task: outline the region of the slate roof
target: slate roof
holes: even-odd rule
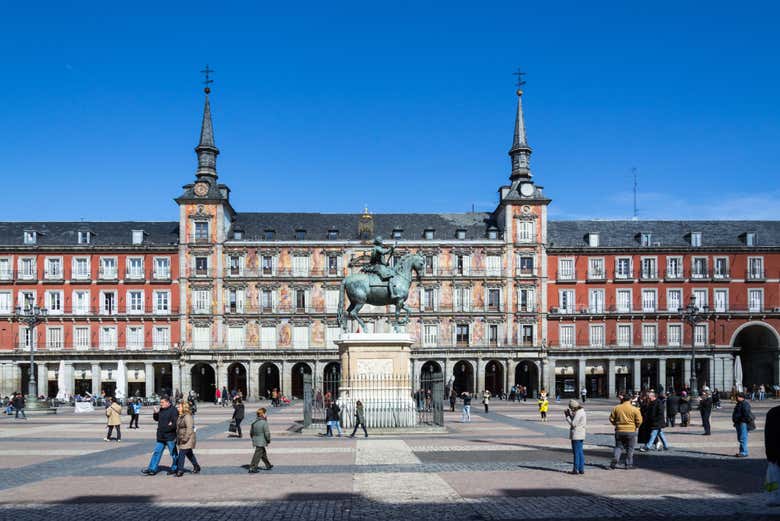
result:
[[[548,221],[548,247],[552,249],[579,248],[588,247],[588,233],[599,233],[600,248],[642,248],[640,238],[642,233],[651,233],[651,248],[690,248],[691,232],[702,232],[701,248],[724,247],[745,247],[746,232],[756,232],[756,247],[780,247],[780,221],[681,221],[580,220],[576,221]]]
[[[165,246],[178,244],[178,235],[179,223],[175,221],[153,222],[123,221],[119,222],[0,222],[0,246],[24,246],[23,231],[32,230],[37,232],[37,246],[78,246],[78,231],[89,231],[93,234],[90,239],[90,246],[132,246],[132,230],[144,230],[144,240],[143,245]]]
[[[233,230],[243,230],[245,240],[262,240],[265,230],[275,230],[275,241],[294,241],[296,230],[306,230],[305,240],[326,240],[328,231],[332,229],[338,230],[338,240],[360,240],[358,230],[361,214],[301,213],[238,213],[233,223]],[[394,229],[401,229],[403,240],[416,240],[424,238],[424,230],[434,229],[434,240],[456,239],[456,230],[461,229],[466,230],[466,239],[486,239],[488,228],[494,224],[490,213],[420,214],[415,212],[406,214],[372,214],[374,225],[374,235],[380,235],[385,239],[390,239]]]

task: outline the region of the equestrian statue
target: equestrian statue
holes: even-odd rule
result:
[[[391,267],[384,257],[391,258],[395,247],[386,248],[382,245],[382,237],[376,237],[367,264],[361,266],[361,273],[351,274],[343,279],[340,289],[338,308],[338,320],[342,330],[347,331],[347,318],[355,319],[365,332],[366,326],[358,314],[365,304],[380,306],[393,304],[395,308],[395,329],[408,322],[411,310],[406,304],[412,281],[412,270],[416,274],[418,282],[424,269],[425,258],[419,254],[405,254]],[[344,314],[344,300],[345,292],[349,299],[349,305]],[[362,256],[357,263],[352,263],[351,266],[359,265]],[[401,319],[400,312],[405,311],[405,316]]]

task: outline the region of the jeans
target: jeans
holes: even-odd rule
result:
[[[463,406],[462,415],[462,422],[470,422],[470,405],[465,405]]]
[[[177,453],[175,441],[171,440],[172,441],[157,441],[155,447],[153,454],[150,461],[148,469],[153,472],[157,472],[159,463],[165,448],[167,447],[172,459],[171,471],[175,471],[178,469],[177,464]]]
[[[660,429],[652,429],[649,439],[645,446],[646,449],[650,449],[654,444],[657,438],[659,438],[663,445],[664,449],[668,448],[667,442],[664,435],[663,431]]]
[[[746,423],[740,421],[735,427],[737,433],[737,437],[739,444],[739,454],[741,455],[748,456],[748,427]]]
[[[327,422],[328,434],[326,435],[331,436],[333,436],[333,428],[334,428],[338,431],[338,435],[342,437],[342,431],[340,425],[340,421],[336,420],[332,420]]]
[[[573,453],[573,471],[583,473],[584,471],[584,455],[583,446],[584,440],[571,440],[571,444]]]
[[[711,434],[710,417],[711,413],[709,412],[702,412],[701,414],[702,422],[704,429],[704,434],[708,434],[707,435]]]
[[[626,467],[633,467],[633,457],[636,440],[636,432],[615,432],[615,446],[611,466],[613,467],[617,465],[620,461],[622,453],[625,451],[626,455],[625,461]]]
[[[192,464],[194,469],[198,469],[199,465],[192,449],[179,449],[177,457],[176,467],[178,471],[183,471],[185,464],[185,456]]]

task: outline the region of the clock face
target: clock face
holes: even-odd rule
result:
[[[520,185],[520,194],[527,197],[533,195],[534,191],[534,187],[532,183],[524,183]]]
[[[202,182],[200,182],[195,184],[194,189],[194,193],[198,196],[205,196],[208,192],[209,188],[207,184]]]

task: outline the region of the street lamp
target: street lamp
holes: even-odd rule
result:
[[[47,315],[48,309],[36,306],[15,306],[15,314],[17,322],[23,323],[29,328],[30,348],[30,368],[28,384],[28,399],[32,398],[32,400],[28,405],[29,408],[34,409],[38,408],[38,398],[35,363],[34,356],[35,332],[35,326],[45,320]]]
[[[697,323],[705,319],[696,305],[696,300],[694,295],[692,294],[689,300],[689,304],[681,310],[682,317],[687,323],[691,325],[691,370],[690,387],[693,398],[694,397],[698,396],[698,381],[696,373],[696,355],[695,330]]]

